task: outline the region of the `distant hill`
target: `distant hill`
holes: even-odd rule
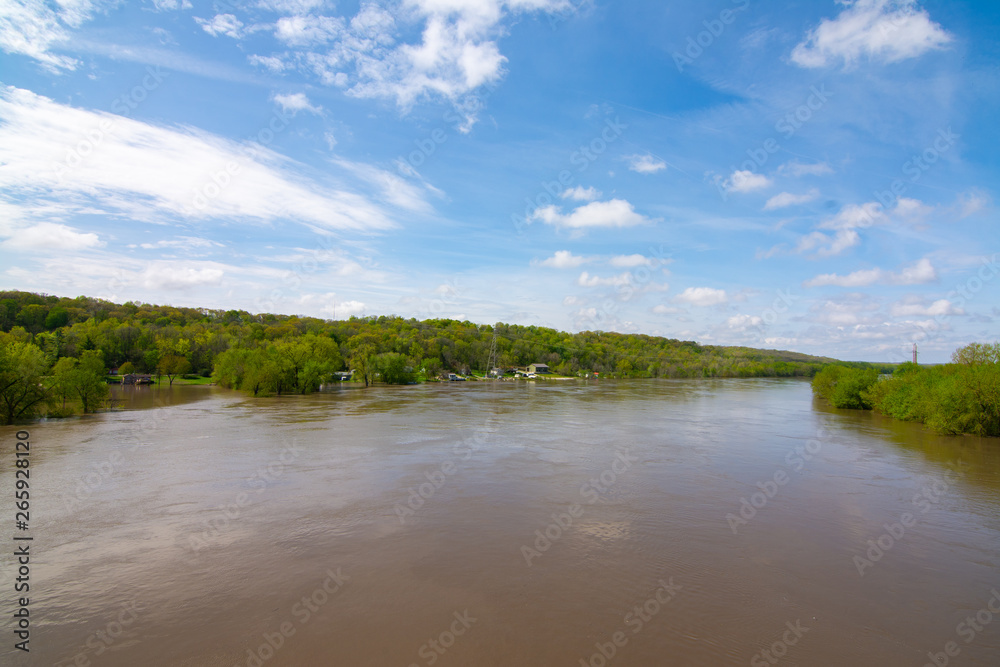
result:
[[[809,376],[835,360],[786,351],[704,345],[694,342],[643,335],[602,332],[565,333],[549,328],[508,324],[484,325],[445,319],[419,321],[393,316],[368,317],[337,321],[241,311],[171,307],[132,302],[120,304],[90,297],[66,298],[16,291],[0,292],[0,325],[4,341],[30,342],[42,349],[51,364],[62,357],[77,357],[85,350],[101,350],[107,368],[117,368],[127,362],[139,373],[156,373],[162,359],[184,357],[193,371],[206,376],[212,374],[217,356],[230,349],[264,349],[291,341],[329,339],[322,347],[327,366],[339,371],[355,366],[360,356],[398,355],[411,368],[429,375],[449,371],[486,371],[495,330],[497,337],[495,364],[501,367],[524,367],[533,363],[546,363],[555,374],[574,375],[595,372],[614,377],[736,377]]]

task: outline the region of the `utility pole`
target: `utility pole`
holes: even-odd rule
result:
[[[913,346],[913,355],[912,359],[914,364],[918,364],[918,347],[916,343],[914,343]]]

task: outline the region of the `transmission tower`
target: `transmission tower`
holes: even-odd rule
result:
[[[493,331],[486,371],[487,377],[489,377],[497,363],[497,343],[499,323],[493,327]]]

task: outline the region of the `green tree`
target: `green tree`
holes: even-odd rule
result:
[[[131,362],[127,361],[120,365],[118,371],[120,375],[124,375],[131,374],[135,373],[135,366]]]
[[[406,357],[398,353],[384,353],[375,357],[374,364],[377,373],[379,374],[381,381],[387,384],[412,384],[415,380],[415,375],[412,368],[408,367]]]
[[[57,329],[67,325],[69,318],[69,314],[65,307],[58,306],[49,311],[49,312],[45,319],[44,324],[45,328],[49,330]]]
[[[175,354],[171,354],[163,357],[159,360],[158,369],[162,374],[168,377],[169,386],[172,386],[173,379],[178,375],[182,375],[189,372],[191,368],[191,364],[186,357]]]
[[[54,379],[55,383],[61,390],[79,399],[84,413],[95,411],[110,395],[110,389],[105,379],[106,373],[102,354],[96,349],[83,352],[79,360],[71,358],[61,359],[54,368],[58,370]]]
[[[0,411],[3,424],[12,424],[15,420],[33,418],[48,398],[48,393],[42,384],[42,378],[47,366],[43,352],[36,346],[29,343],[17,342],[0,343]]]

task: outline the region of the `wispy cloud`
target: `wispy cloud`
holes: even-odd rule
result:
[[[764,206],[764,210],[774,210],[811,202],[817,199],[820,195],[819,190],[813,189],[808,192],[800,195],[797,195],[786,192],[781,193],[769,199]]]
[[[868,287],[876,284],[897,285],[916,285],[934,282],[938,278],[936,270],[928,258],[923,258],[911,266],[905,267],[897,272],[886,271],[879,268],[860,270],[847,275],[827,274],[818,276],[804,283],[805,287],[835,286],[851,288]]]
[[[812,163],[804,163],[794,160],[780,166],[778,170],[779,174],[800,177],[806,175],[829,175],[835,172],[826,162]]]
[[[202,27],[204,31],[214,36],[224,35],[234,39],[238,39],[243,36],[244,24],[231,14],[219,14],[208,20],[196,17],[195,21]]]
[[[78,0],[74,2],[47,3],[41,0],[6,0],[0,3],[0,49],[8,53],[22,54],[36,60],[51,71],[74,70],[80,62],[71,57],[52,53],[51,48],[69,39],[70,30],[77,28],[98,12],[117,3],[97,0]]]
[[[8,87],[0,91],[0,160],[5,166],[0,172],[0,189],[26,206],[47,201],[67,214],[75,212],[100,212],[153,222],[167,222],[175,219],[204,220],[216,218],[262,222],[289,218],[331,229],[375,230],[391,228],[395,224],[386,212],[363,195],[323,184],[306,176],[304,167],[264,147],[227,140],[204,132],[155,126],[119,116],[65,106],[26,90]],[[74,149],[89,140],[86,155],[73,154]]]

